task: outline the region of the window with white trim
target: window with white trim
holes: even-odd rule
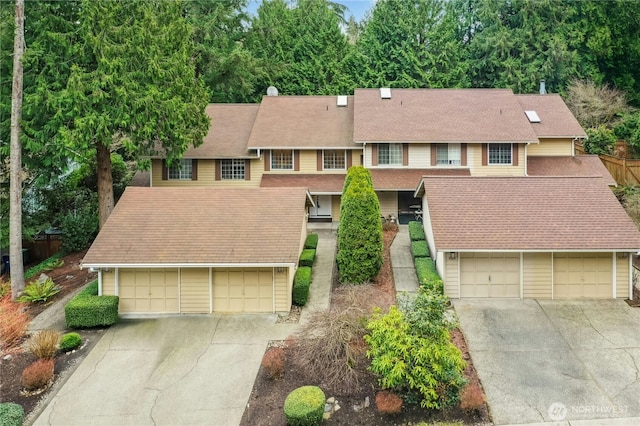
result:
[[[245,160],[241,159],[226,159],[221,161],[221,180],[245,180]]]
[[[271,170],[294,170],[293,150],[271,150]]]
[[[488,165],[508,165],[512,164],[512,144],[508,143],[488,143]]]
[[[173,180],[192,180],[192,159],[181,159],[180,161],[174,162],[168,169],[168,179]]]
[[[403,155],[403,145],[396,143],[383,143],[378,145],[378,164],[385,165],[402,165]]]
[[[453,143],[451,144],[436,144],[436,165],[461,165],[461,144],[457,143]]]
[[[323,170],[346,170],[346,154],[345,150],[323,150]]]

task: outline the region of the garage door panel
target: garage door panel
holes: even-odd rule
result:
[[[119,270],[119,280],[120,312],[126,313],[129,312],[141,313],[150,312],[178,312],[177,303],[178,296],[177,273],[177,269],[142,269],[126,270]]]
[[[505,253],[461,253],[461,279],[460,293],[461,297],[490,298],[520,297],[520,263],[519,254]]]
[[[554,298],[611,298],[613,282],[612,271],[612,255],[608,253],[554,253]]]
[[[273,273],[271,268],[244,268],[246,269],[224,270],[218,270],[214,271],[214,299],[213,303],[214,307],[214,311],[223,312],[273,312]]]

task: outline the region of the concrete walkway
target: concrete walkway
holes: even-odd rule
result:
[[[395,285],[398,296],[405,292],[411,295],[416,293],[418,288],[418,282],[411,252],[411,248],[408,225],[399,225],[399,230],[395,237],[390,249],[391,262],[392,266]]]
[[[319,237],[316,252],[316,257],[314,265],[312,269],[312,283],[310,289],[309,298],[307,304],[302,311],[300,321],[302,323],[306,323],[314,312],[328,309],[330,305],[333,269],[335,265],[335,256],[337,244],[337,223],[308,223],[307,228],[309,232],[317,233]]]

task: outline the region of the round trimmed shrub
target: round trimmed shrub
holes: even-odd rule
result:
[[[75,332],[71,332],[63,335],[60,341],[60,349],[64,352],[68,352],[75,349],[81,345],[82,340],[79,334]]]
[[[287,421],[290,426],[311,426],[321,424],[323,417],[326,398],[324,393],[318,386],[304,386],[294,390],[287,396],[284,406],[284,410]]]
[[[0,425],[5,426],[22,426],[24,417],[24,410],[22,406],[18,404],[10,402],[2,402],[0,405]]]

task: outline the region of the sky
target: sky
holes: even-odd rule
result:
[[[368,11],[373,8],[376,0],[333,0],[334,2],[345,5],[348,9],[345,13],[345,19],[349,20],[349,16],[353,15],[357,22],[362,20],[365,16]],[[255,14],[258,7],[261,3],[261,0],[250,0],[248,6],[248,10],[250,14]]]

